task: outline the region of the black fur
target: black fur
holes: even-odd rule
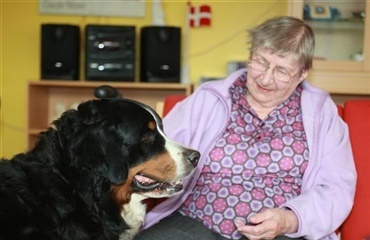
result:
[[[101,99],[88,101],[79,105],[78,110],[69,110],[53,123],[54,128],[50,128],[41,134],[40,139],[35,148],[24,154],[16,155],[13,159],[0,161],[0,240],[7,240],[73,240],[92,240],[119,239],[119,235],[129,228],[121,216],[121,203],[117,202],[111,191],[112,186],[119,186],[125,183],[129,169],[164,151],[164,139],[154,130],[148,127],[148,122],[153,120],[153,116],[140,106],[130,101]]]

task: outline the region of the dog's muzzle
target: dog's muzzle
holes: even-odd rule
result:
[[[142,191],[147,192],[156,190],[160,191],[173,192],[171,193],[179,192],[183,190],[183,178],[192,174],[194,170],[197,166],[201,155],[198,151],[190,149],[186,149],[183,153],[183,159],[187,162],[186,167],[184,165],[183,168],[184,168],[178,176],[177,180],[171,181],[165,181],[159,180],[154,177],[149,175],[150,174],[139,173],[134,176],[133,183],[136,187]]]

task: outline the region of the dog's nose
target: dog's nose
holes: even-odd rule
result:
[[[200,153],[197,151],[191,151],[191,152],[187,157],[188,161],[195,167],[199,164],[198,163],[200,157]]]

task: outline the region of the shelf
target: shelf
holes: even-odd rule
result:
[[[174,90],[185,90],[189,95],[192,91],[192,84],[169,83],[165,83],[143,82],[120,82],[98,81],[90,81],[56,80],[32,80],[28,83],[33,86],[56,87],[62,87],[85,88],[94,88],[98,86],[104,85],[108,85],[112,86],[116,88],[125,89],[153,89]]]
[[[328,31],[335,30],[350,30],[363,31],[364,29],[364,22],[359,20],[351,20],[331,21],[323,21],[315,20],[317,21],[311,20],[305,20],[305,23],[315,30],[324,30]]]
[[[370,18],[366,17],[362,19],[353,16],[353,12],[363,11],[370,14],[370,1],[353,1],[349,0],[335,1],[295,0],[297,1],[288,1],[288,15],[303,19],[305,4],[320,4],[338,9],[340,19],[331,21],[327,20],[303,20],[313,29],[315,36],[315,58],[313,62],[313,69],[309,71],[308,79],[313,85],[322,88],[330,93],[348,97],[357,96],[361,98],[369,98],[370,94]],[[355,58],[356,54],[361,54],[361,58]]]
[[[162,102],[167,95],[176,94],[184,94],[188,95],[192,93],[194,87],[190,84],[170,83],[149,83],[130,82],[84,81],[47,80],[31,80],[28,83],[28,128],[27,134],[28,144],[29,149],[34,145],[40,132],[49,127],[53,120],[59,117],[61,113],[68,109],[77,107],[80,103],[94,98],[94,89],[102,85],[109,85],[118,89],[121,93],[123,97],[135,100],[146,104],[156,110],[158,102]]]

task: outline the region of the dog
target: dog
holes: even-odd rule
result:
[[[146,209],[142,201],[147,198],[171,197],[183,190],[182,180],[192,175],[201,154],[197,151],[183,146],[167,138],[163,131],[161,118],[147,105],[128,99],[94,99],[81,103],[78,108],[65,111],[48,129],[41,133],[35,147],[27,152],[16,155],[11,159],[1,159],[0,164],[0,240],[96,240],[117,239],[121,240],[132,239],[138,231],[145,217]]]

